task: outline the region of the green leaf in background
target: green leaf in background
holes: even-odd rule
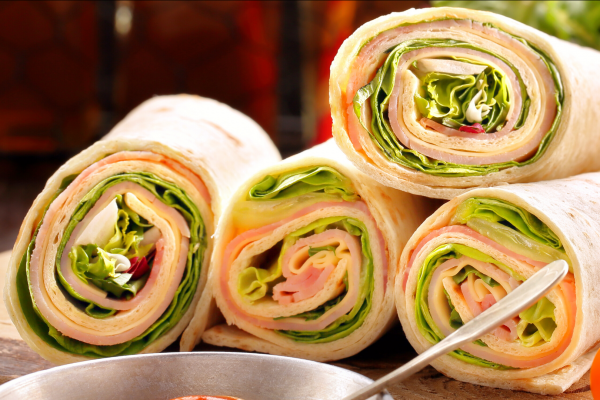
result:
[[[524,39],[510,35],[525,45],[542,59],[553,78],[556,90],[555,97],[557,111],[552,125],[541,141],[536,153],[525,161],[508,161],[500,163],[484,165],[476,165],[458,164],[437,160],[426,156],[417,151],[405,147],[398,139],[393,131],[388,118],[388,107],[392,92],[398,65],[401,56],[411,51],[429,47],[452,47],[465,48],[489,54],[505,62],[517,75],[523,99],[523,105],[515,129],[519,129],[524,123],[528,115],[530,103],[524,84],[518,70],[505,58],[477,45],[453,39],[413,39],[405,41],[388,50],[389,55],[372,80],[356,92],[353,102],[353,109],[363,128],[368,131],[371,138],[385,156],[394,163],[432,175],[449,177],[480,176],[500,171],[508,168],[525,166],[536,162],[545,152],[556,133],[561,119],[564,93],[560,74],[550,58],[542,51]],[[370,121],[364,121],[362,117],[362,108],[370,105],[371,111]],[[425,105],[426,99],[417,99],[417,106],[421,111]],[[486,28],[500,29],[486,22]],[[446,118],[446,125],[452,125],[452,120]],[[502,117],[493,122],[500,124]],[[374,39],[370,37],[363,45]]]
[[[594,1],[431,1],[432,5],[438,7],[447,6],[489,11],[510,17],[549,34],[584,46],[600,49],[600,2]]]

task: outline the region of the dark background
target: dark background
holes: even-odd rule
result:
[[[600,2],[413,1],[39,1],[1,1],[0,6],[0,251],[10,250],[24,216],[49,176],[66,160],[104,135],[133,108],[151,96],[178,93],[192,93],[222,101],[252,117],[269,133],[284,157],[331,137],[331,120],[328,101],[329,66],[343,40],[362,24],[379,16],[411,8],[448,5],[487,9],[513,17],[559,37],[596,48],[600,48]]]
[[[34,199],[52,173],[70,157],[96,141],[138,104],[155,95],[179,93],[193,93],[222,101],[252,117],[268,132],[285,157],[331,136],[327,89],[330,63],[343,39],[364,22],[388,13],[414,7],[430,6],[426,1],[324,1],[320,2],[272,1],[0,1],[0,252],[12,248],[22,220]],[[323,127],[317,136],[317,124]]]

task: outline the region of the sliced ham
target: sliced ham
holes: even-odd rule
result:
[[[496,303],[496,299],[495,298],[492,294],[487,294],[489,295],[486,295],[480,304],[481,306],[482,311],[486,311],[488,309],[494,304]]]
[[[328,278],[334,270],[335,266],[331,264],[321,268],[316,268],[311,265],[306,268],[303,265],[299,275],[297,275],[291,271],[290,265],[293,255],[301,251],[308,252],[309,247],[320,247],[325,243],[330,243],[335,240],[339,244],[345,243],[350,248],[350,242],[354,242],[352,246],[353,249],[360,248],[360,244],[357,238],[345,231],[337,229],[330,229],[318,234],[303,238],[299,240],[287,250],[283,257],[282,266],[282,274],[286,281],[275,285],[273,289],[273,299],[277,301],[281,304],[288,304],[292,302],[297,302],[311,297],[323,289]],[[352,257],[361,257],[361,253],[357,254],[352,254]]]
[[[465,282],[460,285],[461,291],[470,310],[473,316],[477,316],[483,312],[483,310],[480,303],[475,300],[472,295],[471,291],[469,289],[468,284],[469,283]]]
[[[518,322],[517,318],[512,318],[504,323],[503,325],[495,329],[494,335],[503,340],[510,342],[517,340],[518,336],[517,330],[517,326]]]
[[[275,223],[247,231],[234,238],[227,246],[224,251],[221,267],[220,287],[224,298],[229,308],[237,317],[257,326],[268,329],[309,331],[316,330],[321,330],[352,309],[358,298],[358,285],[350,283],[355,282],[358,283],[362,257],[362,249],[354,242],[349,242],[349,249],[352,256],[352,265],[349,269],[349,275],[348,280],[350,284],[347,292],[342,301],[319,318],[311,321],[306,321],[296,318],[288,318],[281,320],[275,320],[247,314],[237,306],[229,291],[228,283],[230,279],[229,272],[229,267],[244,248],[250,243],[267,236],[280,226],[318,210],[334,207],[343,207],[360,211],[368,218],[372,220],[372,216],[364,202],[359,201],[355,202],[323,202],[312,205],[296,213],[289,217]],[[387,261],[382,234],[378,231],[384,270],[387,271]],[[385,277],[383,285],[387,284]]]

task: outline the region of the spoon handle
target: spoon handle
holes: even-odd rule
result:
[[[365,400],[374,395],[379,393],[393,383],[401,381],[417,372],[439,357],[455,350],[465,343],[472,342],[528,308],[535,303],[564,278],[568,272],[568,264],[563,260],[557,260],[542,268],[505,297],[481,314],[473,319],[444,339],[407,363],[364,388],[345,398],[342,400]]]

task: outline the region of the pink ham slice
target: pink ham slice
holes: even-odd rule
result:
[[[459,164],[474,165],[485,165],[523,159],[531,155],[539,146],[542,139],[549,130],[556,116],[555,89],[553,78],[542,60],[522,43],[505,33],[469,20],[442,20],[398,27],[381,33],[364,46],[354,61],[346,90],[347,115],[349,138],[357,151],[362,149],[359,139],[360,133],[363,129],[353,110],[353,99],[356,92],[373,78],[373,72],[364,72],[368,68],[381,65],[386,50],[402,42],[405,35],[418,30],[448,30],[453,29],[474,30],[499,39],[534,65],[542,78],[541,84],[545,89],[544,116],[535,135],[525,144],[516,150],[495,155],[480,157],[454,154],[441,150],[432,149],[410,139],[399,125],[397,104],[398,100],[401,75],[397,74],[394,88],[389,104],[389,120],[395,134],[403,145],[436,160]],[[520,87],[515,74],[504,62],[486,53],[464,48],[439,48],[432,47],[412,51],[402,56],[399,66],[410,57],[430,53],[434,57],[436,52],[452,53],[466,58],[470,55],[476,55],[494,62],[509,77],[513,89],[511,96],[515,102],[514,111],[505,125],[501,130],[492,134],[472,135],[448,128],[440,129],[440,133],[477,140],[493,140],[509,133],[513,129],[520,112],[522,101]]]
[[[336,266],[329,264],[326,268],[322,269],[311,267],[307,269],[300,275],[296,275],[288,276],[286,281],[278,284],[273,289],[273,299],[282,305],[294,303],[310,298],[323,289],[327,280]]]
[[[495,336],[496,336],[502,340],[508,341],[510,342],[515,340],[518,338],[517,327],[518,321],[516,317],[507,321],[501,326],[497,328],[494,332]]]
[[[317,247],[320,243],[329,242],[333,239],[338,239],[339,243],[346,242],[344,243],[355,242],[353,248],[361,247],[357,238],[342,230],[336,229],[331,229],[324,232],[301,239],[288,249],[284,255],[282,265],[282,274],[286,281],[275,285],[273,289],[273,299],[277,301],[281,304],[288,304],[310,298],[323,289],[328,278],[336,267],[332,265],[327,266],[323,269],[318,269],[313,267],[307,268],[301,275],[294,275],[290,270],[290,264],[292,256],[300,250],[309,246]]]
[[[470,291],[467,282],[463,282],[460,286],[461,291],[470,310],[473,315],[477,316],[483,312],[482,308],[480,303],[475,300]]]
[[[365,203],[361,202],[322,202],[310,206],[278,222],[255,229],[244,232],[232,240],[225,249],[221,266],[220,289],[229,308],[237,317],[257,326],[268,329],[309,331],[316,330],[322,330],[341,316],[349,312],[356,303],[358,296],[358,285],[351,285],[343,300],[322,317],[316,320],[298,322],[287,320],[276,320],[249,315],[237,307],[229,291],[229,267],[245,246],[268,235],[277,228],[287,223],[318,210],[334,207],[344,207],[358,210],[372,220],[372,217]],[[350,277],[350,273],[355,274],[360,274],[360,269],[362,254],[360,247],[356,248],[349,247],[352,260],[352,266],[349,270],[349,281],[359,282],[357,276],[356,280]],[[384,270],[387,271],[387,259],[384,246],[383,236],[378,229],[379,240]],[[384,279],[384,285],[387,285],[387,279]]]
[[[77,293],[83,297],[103,307],[118,310],[129,310],[140,304],[149,294],[160,272],[160,267],[155,263],[143,288],[131,300],[123,300],[107,298],[106,293],[101,291],[91,284],[86,284],[77,277],[72,270],[71,261],[68,255],[81,230],[85,227],[86,220],[90,220],[108,204],[117,194],[132,193],[149,200],[155,208],[168,215],[176,224],[182,236],[189,238],[190,234],[189,228],[186,222],[181,215],[174,209],[167,206],[155,197],[152,193],[140,186],[131,182],[122,182],[111,187],[104,193],[84,218],[73,231],[69,240],[66,245],[61,257],[61,272],[66,281],[73,289]],[[172,281],[170,285],[178,285],[178,281]]]

